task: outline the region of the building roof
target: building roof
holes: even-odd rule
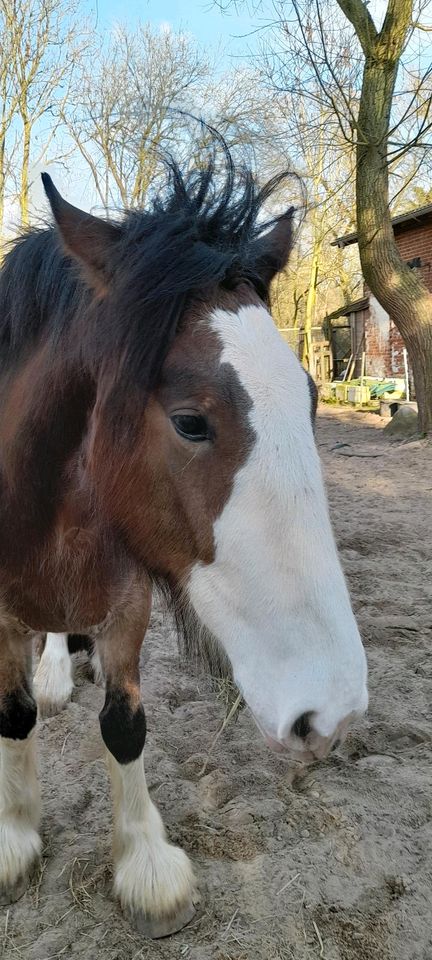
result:
[[[392,223],[395,234],[399,234],[413,228],[417,224],[422,225],[432,222],[432,204],[428,204],[392,218]],[[357,242],[358,236],[356,231],[335,239],[330,245],[342,248]]]
[[[328,321],[336,319],[340,317],[348,316],[352,313],[356,313],[368,307],[369,302],[369,298],[367,296],[344,305],[326,316],[324,320]]]

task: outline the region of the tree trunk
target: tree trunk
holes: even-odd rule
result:
[[[312,337],[312,329],[315,312],[318,271],[318,265],[321,245],[316,243],[313,251],[310,275],[310,281],[308,290],[305,310],[303,354],[302,361],[312,376],[315,376],[315,368]]]
[[[388,203],[389,188],[388,181],[387,144],[388,117],[396,75],[396,65],[377,63],[374,58],[367,58],[365,64],[359,118],[359,138],[357,146],[357,172],[356,185],[358,242],[363,275],[372,293],[394,321],[405,342],[412,366],[419,413],[419,429],[422,434],[432,433],[432,297],[420,276],[402,261],[394,238]],[[386,127],[384,138],[382,128],[383,121]]]
[[[417,403],[419,411],[419,429],[421,434],[425,436],[432,436],[432,304],[428,311],[428,323],[422,324],[419,318],[414,316],[411,320],[414,329],[412,335],[403,335],[412,365]]]
[[[382,30],[378,33],[368,10],[368,5],[361,0],[338,0],[339,5],[356,30],[365,58],[357,127],[356,202],[359,253],[364,277],[373,294],[395,323],[405,342],[412,366],[419,411],[419,429],[422,434],[432,434],[432,295],[420,277],[402,261],[394,238],[389,207],[388,136],[396,79],[402,54],[405,48],[413,17],[413,0],[389,0]]]

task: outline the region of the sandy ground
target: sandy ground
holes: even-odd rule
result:
[[[142,941],[122,915],[111,893],[109,792],[96,718],[104,695],[88,681],[84,663],[77,663],[74,700],[65,712],[40,724],[40,746],[44,805],[42,867],[26,896],[0,916],[0,953],[11,960],[49,960],[57,957],[114,960],[182,960],[432,960],[432,448],[420,442],[391,446],[382,436],[383,422],[375,415],[327,408],[321,411],[317,438],[325,468],[335,530],[370,663],[370,710],[335,756],[293,780],[292,770],[268,752],[245,709],[210,749],[226,709],[207,681],[179,666],[173,634],[160,611],[156,610],[143,654],[142,683],[148,718],[147,769],[150,786],[173,840],[182,844],[194,860],[202,896],[202,910],[195,923],[168,941]]]

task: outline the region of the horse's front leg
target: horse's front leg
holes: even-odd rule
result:
[[[47,717],[62,711],[69,701],[73,690],[73,683],[72,664],[69,650],[67,633],[48,633],[41,645],[42,649],[39,663],[34,678],[34,690],[41,717]]]
[[[33,864],[39,858],[41,845],[38,829],[40,813],[40,799],[36,768],[35,727],[37,709],[31,691],[31,640],[26,638],[14,625],[0,628],[0,903],[10,902],[17,899],[26,889]]]
[[[140,694],[139,658],[140,650],[149,619],[151,603],[151,589],[149,585],[141,585],[133,609],[129,606],[119,617],[116,613],[105,633],[97,639],[106,681],[106,700],[100,715],[101,733],[108,752],[108,765],[111,778],[114,810],[114,887],[122,905],[133,917],[141,933],[153,938],[166,936],[177,931],[190,921],[194,914],[194,879],[191,865],[185,853],[167,841],[162,820],[148,793],[144,771],[143,754],[146,731],[145,717]]]

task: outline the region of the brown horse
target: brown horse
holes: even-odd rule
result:
[[[237,175],[227,154],[227,177],[222,185],[213,164],[186,178],[172,162],[166,190],[147,211],[125,213],[122,220],[110,222],[85,214],[64,201],[46,174],[43,179],[56,227],[32,231],[20,238],[6,258],[0,277],[0,883],[3,895],[18,897],[41,850],[38,826],[40,806],[35,753],[36,703],[31,690],[30,653],[33,636],[49,631],[45,665],[49,681],[38,675],[41,697],[61,704],[71,692],[66,652],[67,632],[87,634],[95,643],[106,683],[106,700],[99,718],[113,789],[115,888],[121,902],[147,935],[161,936],[181,928],[194,914],[194,877],[187,854],[167,841],[161,819],[147,792],[143,762],[146,723],[140,696],[139,653],[149,620],[153,583],[163,583],[177,606],[230,662],[235,679],[269,745],[307,761],[324,757],[367,703],[365,658],[334,543],[313,432],[314,398],[308,377],[275,328],[267,306],[270,280],[286,264],[291,244],[292,210],[260,228],[260,213],[277,181],[259,192],[250,174]],[[50,693],[50,671],[56,656],[57,689]]]

